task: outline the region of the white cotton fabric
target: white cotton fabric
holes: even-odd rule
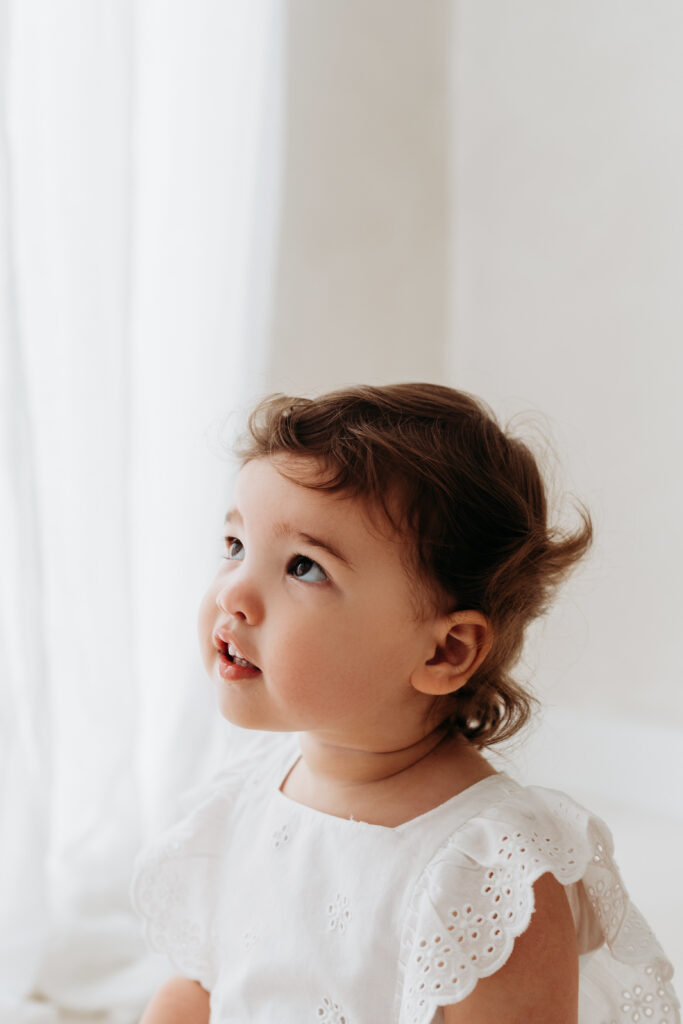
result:
[[[563,793],[539,787],[522,787],[504,772],[488,777],[434,809],[393,829],[331,816],[292,801],[279,790],[300,752],[296,737],[276,737],[267,755],[250,755],[211,782],[189,815],[139,855],[131,888],[134,906],[145,922],[146,936],[153,949],[167,953],[178,972],[200,981],[211,994],[211,1024],[273,1024],[373,1024],[382,1019],[404,1024],[429,1024],[443,1019],[441,1007],[466,999],[479,980],[497,971],[509,958],[516,937],[526,930],[533,912],[533,882],[548,871],[565,886],[576,925],[580,956],[580,1024],[680,1024],[679,1004],[670,982],[673,968],[643,918],[630,901],[614,861],[612,836],[604,823]]]

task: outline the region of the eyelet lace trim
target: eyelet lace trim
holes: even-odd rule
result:
[[[532,803],[519,804],[518,828],[506,828],[493,807],[487,816],[471,821],[444,844],[416,886],[403,935],[401,957],[404,975],[399,1024],[429,1024],[437,1007],[459,1002],[470,994],[479,980],[492,974],[508,960],[516,938],[528,928],[534,908],[533,883],[549,870],[563,886],[582,880],[613,957],[626,967],[615,974],[614,989],[604,1007],[618,1024],[628,1021],[679,1024],[676,996],[668,983],[672,970],[654,936],[637,909],[630,903],[614,862],[611,836],[603,823],[560,794],[531,787],[525,793],[536,793]],[[510,801],[499,812],[510,821]]]
[[[344,1012],[343,1008],[338,1004],[328,997],[324,997],[321,1004],[317,1008],[315,1019],[320,1024],[351,1024],[351,1022]]]

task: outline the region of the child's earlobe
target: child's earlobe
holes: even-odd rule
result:
[[[423,693],[441,695],[454,692],[465,684],[483,662],[491,647],[492,637],[490,624],[482,613],[475,611],[464,611],[454,613],[440,620],[437,629],[437,640],[434,655],[417,668],[412,677],[413,687]]]

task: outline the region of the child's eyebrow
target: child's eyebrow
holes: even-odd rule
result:
[[[287,538],[294,537],[307,543],[308,545],[322,549],[352,569],[354,568],[353,563],[341,550],[330,541],[297,529],[289,523],[282,522],[274,524],[273,533],[277,538]],[[243,525],[243,519],[239,511],[234,508],[226,513],[225,520],[226,524],[233,522]]]
[[[274,532],[277,537],[294,537],[305,542],[310,546],[316,547],[325,551],[352,569],[353,565],[349,559],[334,545],[328,540],[323,539],[302,531],[297,530],[289,524],[285,523],[280,523],[275,526]]]

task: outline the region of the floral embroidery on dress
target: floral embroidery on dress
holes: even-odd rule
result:
[[[246,951],[251,951],[261,938],[261,930],[258,925],[254,925],[243,934],[243,946]]]
[[[289,839],[288,825],[286,824],[282,827],[274,832],[272,838],[274,847],[279,848],[287,843]]]
[[[503,899],[510,896],[512,891],[511,886],[513,879],[511,869],[506,865],[502,866],[497,866],[489,870],[486,874],[486,882],[481,891],[482,895],[492,898],[493,902],[497,904]]]
[[[621,1008],[623,1012],[629,1015],[632,1021],[637,1022],[646,1017],[651,1018],[654,1012],[652,1004],[654,1000],[654,996],[652,992],[645,991],[641,985],[637,984],[633,987],[632,992],[626,990],[622,992],[622,997],[625,1001]]]
[[[351,916],[347,897],[337,893],[334,901],[329,904],[327,909],[329,921],[329,930],[338,930],[341,934],[345,931],[347,923]]]
[[[679,1019],[675,1012],[676,998],[671,987],[652,964],[648,964],[642,973],[641,979],[642,983],[635,983],[620,993],[622,1001],[620,1009],[626,1020],[639,1024],[650,1021],[654,1024],[673,1024]]]
[[[318,1006],[316,1020],[322,1024],[351,1024],[350,1020],[346,1017],[342,1008],[328,997],[324,997],[320,1006]]]
[[[587,885],[586,889],[592,906],[598,917],[605,936],[611,939],[615,936],[623,919],[626,907],[626,895],[619,881],[610,886],[604,879],[599,879],[595,885]]]

